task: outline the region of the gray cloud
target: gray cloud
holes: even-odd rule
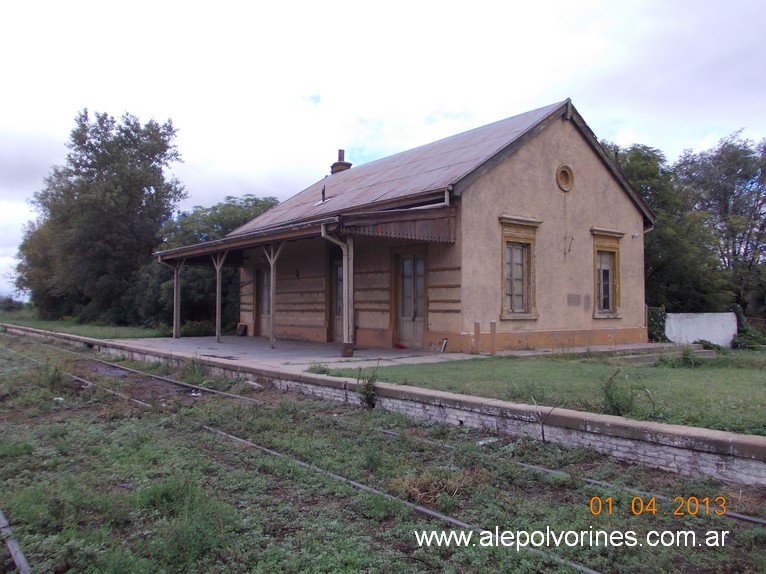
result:
[[[0,189],[4,200],[24,200],[30,197],[32,193],[42,187],[44,178],[48,175],[53,165],[62,164],[65,160],[67,150],[63,144],[45,136],[28,134],[14,134],[6,132],[0,132]]]
[[[745,128],[744,136],[759,140],[766,135],[766,113],[762,102],[766,87],[766,51],[762,48],[766,3],[753,0],[621,0],[543,1],[535,3],[501,3],[479,0],[468,11],[453,9],[448,3],[391,1],[384,8],[361,5],[340,21],[315,2],[299,2],[304,19],[291,18],[295,7],[272,2],[267,9],[242,7],[242,17],[211,28],[209,18],[225,20],[224,12],[191,7],[180,22],[172,8],[158,9],[156,22],[168,30],[166,40],[177,55],[170,67],[155,66],[156,46],[134,43],[105,53],[91,47],[131,28],[139,22],[141,10],[119,16],[108,30],[94,25],[103,17],[75,0],[39,18],[33,3],[10,3],[12,20],[34,24],[11,27],[0,39],[0,48],[9,53],[32,35],[35,48],[8,60],[4,75],[9,86],[24,86],[4,93],[6,112],[0,120],[0,200],[18,204],[0,206],[0,247],[16,248],[26,216],[25,202],[42,184],[52,165],[63,163],[67,151],[64,144],[76,110],[87,107],[119,116],[125,109],[145,119],[171,117],[179,131],[177,144],[187,163],[172,168],[191,196],[181,207],[212,206],[228,195],[291,196],[327,174],[338,148],[346,148],[346,158],[355,165],[570,97],[598,136],[624,144],[639,143],[659,148],[672,160],[685,148],[704,149],[737,129]],[[66,64],[85,54],[98,74],[75,76]],[[72,43],[67,31],[83,25],[94,32],[84,44]],[[141,70],[143,82],[125,82],[125,69]],[[273,23],[252,35],[251,22],[259,18]],[[209,35],[209,42],[199,44],[200,30]],[[315,29],[323,29],[322,41],[316,41]],[[50,85],[61,87],[51,98]]]

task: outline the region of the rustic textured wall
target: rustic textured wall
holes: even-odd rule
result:
[[[248,336],[254,335],[256,331],[255,326],[255,286],[254,282],[255,278],[254,267],[246,256],[243,266],[240,269],[239,314],[239,322],[247,325],[247,332]]]
[[[612,416],[557,409],[544,422],[545,441],[573,446],[587,447],[622,461],[694,477],[709,477],[726,482],[766,486],[766,437],[737,435],[733,433],[643,421],[635,421]],[[542,434],[541,417],[549,412],[544,406],[538,411],[536,407],[436,391],[378,383],[376,387],[378,407],[419,419],[480,429],[499,435],[527,435],[540,440]],[[328,400],[364,405],[356,390],[356,382],[306,375],[287,377],[282,373],[271,380],[277,388],[311,395]]]
[[[472,334],[474,321],[482,321],[486,333],[490,321],[498,321],[499,347],[538,346],[559,346],[644,341],[643,221],[640,213],[572,124],[563,120],[555,122],[463,192],[462,223],[464,243],[462,299],[463,303],[462,332]],[[503,320],[501,316],[503,260],[502,226],[497,217],[502,215],[529,218],[542,221],[536,229],[534,283],[537,318],[528,320]],[[604,228],[625,233],[620,240],[620,319],[594,318],[594,238],[591,232],[592,227]],[[556,169],[563,164],[570,166],[574,175],[574,187],[566,193],[556,183]],[[590,335],[593,330],[602,330],[602,336]]]

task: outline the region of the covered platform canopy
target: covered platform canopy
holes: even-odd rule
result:
[[[344,307],[343,312],[344,354],[351,355],[353,348],[353,286],[354,236],[390,237],[435,242],[454,242],[456,209],[449,206],[449,192],[439,192],[438,202],[407,208],[395,208],[383,211],[342,214],[237,233],[236,231],[225,238],[200,244],[156,252],[158,261],[174,269],[174,298],[173,337],[180,338],[180,273],[185,264],[208,265],[212,263],[216,270],[216,338],[221,343],[221,274],[224,265],[242,265],[245,250],[259,248],[263,250],[270,267],[270,300],[276,300],[276,268],[282,249],[286,242],[320,237],[339,247],[343,254]],[[270,318],[271,347],[276,345],[274,324],[276,315],[273,306]]]

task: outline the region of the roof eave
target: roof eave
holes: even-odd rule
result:
[[[279,241],[299,239],[321,234],[321,226],[339,222],[338,216],[322,218],[304,222],[295,222],[263,229],[240,235],[227,237],[207,242],[159,251],[152,254],[161,262],[199,257],[213,254],[228,250],[244,249]]]
[[[571,105],[571,112],[566,119],[570,120],[578,129],[584,138],[594,150],[607,168],[642,214],[644,223],[644,230],[649,231],[653,228],[657,218],[656,214],[640,195],[635,190],[622,172],[615,160],[609,156],[599,142],[596,136],[575,108]]]
[[[568,98],[557,107],[526,130],[506,146],[484,162],[459,178],[453,184],[455,195],[461,195],[464,190],[486,173],[495,167],[536,136],[552,123],[559,119],[571,121],[598,156],[641,213],[643,218],[644,231],[649,231],[653,228],[657,217],[651,208],[633,188],[615,162],[606,153],[593,132]]]
[[[405,197],[399,197],[394,199],[361,204],[355,206],[351,206],[339,209],[322,214],[323,218],[333,217],[337,218],[346,215],[369,211],[380,211],[405,207],[410,207],[428,202],[441,200],[443,198],[445,191],[451,191],[451,186],[447,186],[431,189],[424,190],[409,195]],[[230,233],[227,237],[238,237],[262,232],[267,232],[272,229],[284,226],[294,225],[298,225],[318,219],[318,216],[300,219],[297,219],[287,222],[250,231],[243,234],[236,234],[237,229]]]
[[[523,132],[489,158],[458,178],[453,183],[454,193],[457,197],[468,187],[486,173],[501,163],[547,127],[554,121],[572,109],[571,99],[567,99],[549,113],[530,126]]]

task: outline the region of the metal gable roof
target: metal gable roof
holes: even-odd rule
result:
[[[365,209],[440,192],[452,186],[511,144],[558,109],[567,105],[567,100],[503,120],[328,176],[232,232],[229,237],[247,234],[272,227]],[[326,200],[321,202],[323,187]]]
[[[191,258],[199,261],[211,254],[231,249],[238,250],[270,242],[318,235],[324,225],[339,225],[344,229],[343,220],[349,220],[348,233],[403,234],[422,227],[441,241],[454,240],[451,229],[453,215],[439,215],[440,221],[419,221],[430,217],[398,214],[396,221],[387,221],[384,210],[409,208],[438,201],[448,189],[455,196],[483,173],[527,141],[556,118],[564,118],[572,122],[643,216],[645,229],[650,231],[656,218],[652,210],[630,185],[614,161],[606,153],[589,127],[568,99],[563,101],[484,126],[328,176],[220,239],[201,244],[161,251],[156,254],[162,262]],[[366,220],[374,212],[381,225]]]

